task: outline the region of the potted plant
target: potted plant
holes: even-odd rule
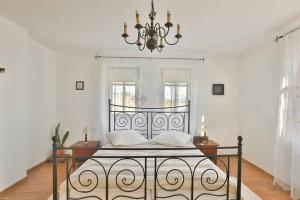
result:
[[[60,123],[56,126],[55,131],[55,136],[57,140],[57,148],[63,148],[65,143],[68,138],[69,134],[69,131],[65,131],[67,132],[64,134],[62,138],[61,138],[59,133]],[[64,149],[57,149],[57,151],[56,151],[58,155],[61,155],[65,153]]]

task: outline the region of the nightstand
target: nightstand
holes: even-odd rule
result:
[[[101,142],[99,141],[90,141],[86,142],[82,141],[79,141],[72,145],[71,144],[72,152],[72,156],[92,156],[101,146]],[[76,168],[76,159],[78,160],[79,158],[72,158],[72,167]],[[84,159],[80,159],[80,161],[84,161],[88,159],[88,158]]]
[[[194,145],[198,148],[199,148],[200,151],[203,152],[204,155],[213,155],[213,156],[218,154],[218,149],[216,148],[220,145],[212,140],[208,140],[208,141],[209,142],[205,143],[200,142],[199,138],[198,136],[194,136]],[[217,163],[217,158],[215,157],[211,157],[210,160],[212,160],[216,165]]]

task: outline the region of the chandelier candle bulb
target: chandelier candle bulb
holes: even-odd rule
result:
[[[124,26],[124,33],[127,34],[127,23],[125,21]]]
[[[139,24],[140,24],[140,16],[137,10],[136,13],[136,23]]]
[[[161,36],[160,41],[160,45],[164,44],[163,43],[163,38]]]
[[[167,20],[168,24],[170,21],[171,15],[170,11],[167,11]]]
[[[180,34],[180,24],[177,24],[177,34]]]

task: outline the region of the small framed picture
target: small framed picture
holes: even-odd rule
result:
[[[215,95],[224,95],[224,84],[213,84],[212,87],[212,94]]]
[[[5,67],[0,65],[0,73],[4,73],[5,71]]]
[[[84,90],[84,81],[76,81],[76,90]]]

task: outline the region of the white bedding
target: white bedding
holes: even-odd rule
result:
[[[88,196],[97,196],[105,200],[105,192],[106,184],[105,173],[102,167],[109,173],[108,179],[109,191],[109,199],[121,195],[127,195],[133,197],[142,197],[144,194],[144,172],[143,170],[145,158],[136,158],[135,161],[126,159],[115,163],[118,159],[112,158],[100,158],[93,160],[88,160],[71,175],[71,184],[78,190],[86,192],[92,190],[92,192],[86,193],[79,193],[70,186],[70,197],[77,198]],[[156,187],[158,196],[167,196],[179,194],[183,194],[190,200],[191,182],[192,178],[190,169],[188,165],[191,167],[192,171],[196,166],[194,180],[194,199],[199,195],[205,193],[221,195],[226,193],[226,184],[224,185],[226,175],[215,165],[208,159],[199,157],[195,158],[189,158],[175,159],[157,158],[157,167],[159,167],[157,179],[159,183]],[[98,156],[168,156],[191,155],[198,155],[202,152],[198,150],[150,150],[145,151],[137,150],[130,150],[126,151],[122,150],[99,150],[93,155]],[[147,158],[147,199],[153,199],[154,187],[154,158]],[[242,190],[242,198],[245,200],[260,200],[257,196],[243,185]],[[126,148],[165,148],[166,146],[148,143],[143,145],[126,146]],[[230,198],[235,198],[236,190],[236,178],[230,178]],[[60,196],[60,200],[65,200],[66,188],[66,182],[63,182],[59,188]],[[205,195],[198,199],[208,200],[215,199],[226,199],[226,197],[217,197]],[[179,195],[169,199],[181,200],[182,199],[187,199]],[[101,148],[117,148],[109,143]],[[163,188],[170,190],[178,188],[180,186],[179,190],[169,192],[162,189]],[[124,192],[120,189],[129,190],[136,190],[131,193]],[[194,147],[192,143],[186,147]],[[143,167],[140,166],[136,161],[140,162]],[[216,179],[216,171],[218,174],[218,179]],[[217,191],[209,191],[219,188]],[[184,175],[184,182],[181,180]],[[119,199],[129,199],[127,198],[116,198]],[[80,176],[81,183],[78,181]],[[98,198],[89,198],[93,200]],[[206,179],[210,176],[210,180]],[[209,184],[208,181],[214,184]],[[118,178],[116,178],[120,171]]]

